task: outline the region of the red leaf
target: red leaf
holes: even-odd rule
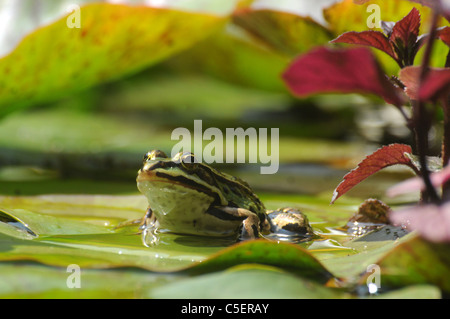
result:
[[[412,149],[409,145],[401,144],[392,144],[387,146],[384,146],[365,158],[356,168],[344,176],[343,180],[334,191],[331,203],[334,203],[337,199],[363,180],[379,171],[380,170],[386,167],[398,164],[409,165],[411,168],[413,165],[409,157],[405,156],[405,153],[411,153]]]
[[[401,70],[399,74],[399,78],[406,87],[405,92],[412,99],[427,101],[435,101],[450,94],[450,68],[430,68],[422,84],[419,83],[420,79],[421,68],[417,66],[410,66],[412,67],[407,67]]]
[[[419,96],[421,100],[430,101],[434,101],[443,97],[445,98],[450,95],[450,68],[443,68],[439,69],[432,69],[426,77],[424,82],[421,86],[419,92]]]
[[[382,51],[389,55],[396,61],[397,57],[392,48],[390,44],[389,40],[382,32],[376,31],[370,31],[356,32],[352,31],[341,34],[338,38],[331,41],[333,43],[345,43],[350,44],[365,45],[373,47]]]
[[[450,27],[445,27],[439,30],[438,31],[438,36],[446,45],[450,46]]]
[[[405,86],[405,92],[411,100],[412,99],[417,100],[418,98],[419,83],[419,79],[421,71],[421,67],[415,66],[410,66],[404,68],[400,70],[399,74],[399,78]]]
[[[401,20],[396,23],[393,28],[390,37],[390,41],[396,43],[400,42],[403,43],[403,47],[406,48],[410,47],[416,43],[419,32],[420,24],[420,15],[419,11],[415,8],[413,8],[408,15]]]
[[[399,106],[403,105],[403,96],[395,86],[390,82],[382,71],[375,58],[369,49],[365,48],[354,48],[338,50],[334,50],[324,47],[320,47],[305,54],[294,61],[283,74],[283,78],[294,95],[303,97],[317,93],[335,92],[348,93],[362,93],[375,94],[381,96],[389,103]]]

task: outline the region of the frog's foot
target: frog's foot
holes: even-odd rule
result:
[[[155,216],[149,206],[145,215],[142,219],[139,228],[139,232],[141,235],[142,242],[144,246],[148,247],[156,245],[159,241],[158,230],[158,223]]]
[[[272,225],[271,227],[271,231],[275,236],[280,237],[304,237],[310,237],[314,235],[312,227],[310,225],[306,215],[300,211],[296,209],[287,207],[289,208],[284,208],[273,211],[268,214]]]
[[[256,214],[249,210],[241,208],[231,207],[216,207],[212,210],[216,213],[211,213],[218,217],[223,219],[234,220],[242,220],[242,229],[240,238],[245,240],[250,239],[254,239],[262,237],[260,233],[260,219]],[[222,218],[217,213],[217,212],[221,212]]]
[[[119,224],[114,227],[114,229],[118,229],[126,227],[138,225],[142,224],[143,218],[139,219],[137,219],[124,221],[119,223]]]

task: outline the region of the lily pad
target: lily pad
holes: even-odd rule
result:
[[[226,271],[204,275],[189,279],[185,279],[160,287],[152,289],[148,297],[157,298],[186,298],[195,299],[199,298],[204,299],[212,298],[219,299],[223,298],[228,299],[257,299],[326,298],[349,298],[350,295],[337,289],[327,288],[319,284],[283,271],[276,268],[263,267],[255,265],[243,265]]]
[[[196,274],[223,270],[235,265],[251,263],[255,263],[272,266],[276,266],[307,278],[321,282],[325,282],[331,278],[332,274],[322,266],[318,260],[305,250],[295,245],[272,242],[261,240],[257,240],[235,245],[222,251],[199,264],[194,266],[187,271]]]
[[[103,82],[119,78],[124,75],[136,72],[194,44],[222,27],[226,17],[167,9],[137,6],[102,3],[84,5],[79,10],[80,28],[72,27],[68,20],[74,18],[70,16],[62,18],[29,34],[21,42],[11,53],[0,60],[1,87],[0,94],[0,114],[4,114],[24,105],[56,99],[70,92],[79,91]]]
[[[115,298],[144,298],[153,289],[167,284],[179,278],[172,276],[129,269],[103,270],[82,268],[80,273],[79,288],[70,285],[72,282],[70,277],[72,273],[68,267],[49,267],[42,265],[35,264],[0,263],[0,298],[66,298],[75,299],[92,298],[96,299]]]
[[[450,245],[447,243],[432,243],[425,240],[418,236],[414,236],[390,251],[375,263],[380,267],[380,277],[381,288],[397,288],[409,285],[426,284],[432,284],[438,287],[446,293],[450,292],[450,281],[447,279],[450,278]],[[360,283],[366,282],[367,276],[362,276]]]

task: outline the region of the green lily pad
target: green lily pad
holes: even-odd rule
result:
[[[84,222],[62,217],[57,217],[35,213],[21,209],[15,209],[9,210],[0,208],[0,220],[2,219],[6,220],[8,224],[19,229],[21,229],[32,235],[37,236],[63,235],[72,234],[98,234],[111,232],[108,228],[91,224]]]
[[[184,298],[195,299],[199,298],[203,299],[214,298],[219,299],[223,298],[228,299],[263,299],[334,298],[349,298],[350,295],[337,289],[327,288],[319,284],[283,271],[277,268],[263,267],[255,265],[243,265],[223,272],[208,274],[189,279],[185,279],[152,289],[148,296],[152,298]]]
[[[432,284],[439,288],[447,293],[450,292],[450,281],[447,279],[450,278],[450,245],[447,243],[432,243],[423,239],[418,236],[414,236],[391,250],[375,263],[380,267],[380,277],[381,288],[397,288],[409,285],[426,284]],[[361,278],[360,283],[365,283],[369,274]]]
[[[140,70],[190,46],[221,28],[227,17],[150,7],[100,3],[82,6],[79,13],[80,19],[80,28],[69,27],[68,21],[71,17],[64,17],[49,25],[38,29],[25,37],[15,50],[0,60],[1,87],[0,94],[0,113],[4,114],[24,105],[56,99],[70,92],[79,91],[103,82],[112,80]]]
[[[332,278],[332,274],[322,266],[320,262],[307,251],[295,245],[272,242],[264,240],[256,240],[235,245],[222,251],[217,254],[187,270],[190,273],[197,274],[223,270],[239,264],[256,263],[266,265],[279,267],[310,279],[325,282]]]
[[[127,269],[102,270],[82,268],[80,273],[79,284],[78,288],[73,286],[73,282],[70,277],[73,274],[67,266],[63,267],[50,267],[36,264],[0,263],[0,298],[58,298],[75,299],[92,298],[96,299],[115,298],[143,298],[150,293],[152,289],[163,286],[177,279],[176,277],[163,274],[151,273],[147,271]]]

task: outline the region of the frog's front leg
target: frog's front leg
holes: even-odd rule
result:
[[[253,239],[261,237],[260,232],[260,220],[258,216],[253,212],[249,210],[242,208],[223,206],[225,207],[213,207],[207,212],[221,219],[227,219],[242,220],[242,226],[241,238],[246,239]]]
[[[141,232],[142,240],[143,244],[148,247],[148,246],[152,246],[158,243],[159,239],[158,234],[157,236],[158,226],[158,222],[155,215],[150,207],[148,207],[139,227],[139,231]]]

